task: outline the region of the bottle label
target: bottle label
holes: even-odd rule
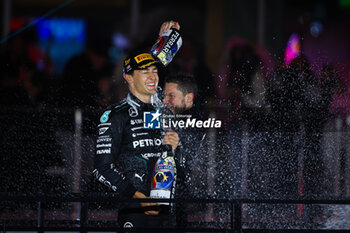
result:
[[[175,164],[174,157],[172,156],[167,156],[167,152],[164,152],[157,162],[154,169],[150,197],[153,198],[170,198],[171,196],[171,192],[173,185],[175,177]],[[169,205],[169,203],[158,203],[160,204]]]
[[[161,34],[157,41],[153,46],[151,50],[151,54],[159,59],[164,66],[166,66],[171,62],[175,55],[182,45],[182,39],[178,30],[174,29],[171,29]]]
[[[175,168],[174,167],[175,163],[173,157],[167,157],[165,158],[159,158],[159,159],[156,164],[153,175],[152,185],[152,189],[158,189],[156,188],[171,190],[174,177]]]
[[[157,198],[162,199],[160,198],[165,198],[169,199],[171,195],[171,192],[168,190],[157,189],[155,190],[151,190],[150,195],[151,198]],[[163,203],[166,204],[168,203]]]

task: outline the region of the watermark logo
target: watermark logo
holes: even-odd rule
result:
[[[205,120],[193,118],[192,117],[191,115],[178,115],[180,114],[172,115],[162,115],[157,109],[157,112],[144,112],[144,128],[154,129],[158,129],[163,128],[163,129],[172,128],[221,128],[222,123],[221,120],[218,120],[214,118],[209,118]]]
[[[177,118],[167,117],[163,117],[162,126],[164,128],[221,128],[222,123],[221,120],[218,120],[214,118],[208,118],[207,120],[203,120],[194,118],[187,117],[189,118]]]
[[[161,127],[161,112],[160,114],[158,110],[155,112],[144,112],[143,120],[144,122],[144,128],[153,129],[160,129]]]

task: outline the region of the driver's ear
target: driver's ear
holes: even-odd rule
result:
[[[125,76],[124,77],[128,84],[134,83],[133,82],[133,76],[129,74],[125,74]]]

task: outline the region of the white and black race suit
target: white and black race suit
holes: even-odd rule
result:
[[[152,174],[155,164],[161,154],[163,137],[161,129],[154,129],[144,128],[143,121],[144,112],[152,112],[156,111],[155,107],[150,103],[144,103],[135,97],[133,94],[129,93],[128,97],[116,105],[111,106],[105,110],[100,119],[100,123],[98,127],[98,132],[95,161],[95,167],[93,174],[100,182],[108,186],[122,198],[131,198],[136,190],[141,192],[148,196],[150,193]]]

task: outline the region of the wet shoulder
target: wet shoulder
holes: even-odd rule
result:
[[[105,110],[101,116],[100,119],[100,123],[105,123],[109,121],[110,119],[118,117],[118,118],[122,115],[126,113],[127,113],[128,109],[131,106],[126,102],[128,101],[124,100],[114,105],[111,105],[105,109]]]
[[[130,106],[130,105],[126,100],[125,98],[124,100],[117,104],[113,105],[109,107],[110,109],[113,113],[114,114],[125,112],[127,111],[127,110]]]

